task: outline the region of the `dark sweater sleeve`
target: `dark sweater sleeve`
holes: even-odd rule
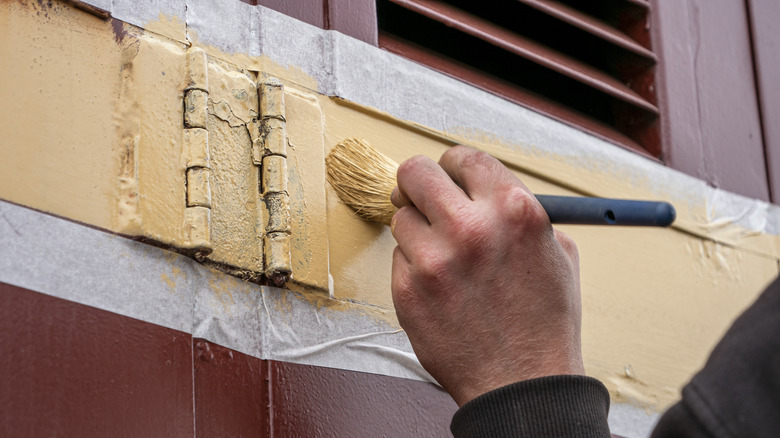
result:
[[[658,422],[652,438],[686,437],[780,437],[780,280],[776,280],[757,300],[748,310],[739,317],[713,351],[705,366],[682,391],[682,400],[667,411]]]
[[[451,423],[451,431],[456,438],[501,437],[610,437],[607,419],[609,407],[609,394],[602,383],[591,377],[567,375],[545,377],[520,382],[500,388],[482,395],[462,406],[455,414]]]

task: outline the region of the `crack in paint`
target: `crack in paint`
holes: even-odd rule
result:
[[[236,115],[228,103],[224,99],[216,102],[209,98],[208,103],[208,110],[209,114],[213,115],[222,120],[227,122],[232,127],[246,126],[252,122],[252,120],[247,121]],[[244,92],[246,90],[240,90]]]

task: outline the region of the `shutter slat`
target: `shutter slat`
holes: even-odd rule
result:
[[[622,0],[627,3],[638,6],[646,10],[649,10],[650,6],[648,1],[646,0]]]
[[[426,65],[431,66],[443,73],[466,81],[484,90],[498,94],[518,104],[531,108],[559,121],[575,123],[597,137],[625,146],[651,159],[657,159],[641,145],[628,136],[616,130],[611,126],[598,121],[568,108],[532,91],[517,87],[515,84],[487,75],[477,68],[443,57],[436,53],[387,33],[380,31],[379,36],[380,45],[387,50]]]
[[[622,83],[611,76],[582,62],[558,52],[497,25],[437,0],[390,0],[394,3],[501,48],[591,87],[638,108],[657,116],[659,112],[657,107],[653,105]]]
[[[626,50],[652,61],[653,63],[657,62],[657,56],[651,51],[642,46],[620,31],[571,7],[553,0],[518,0],[519,2],[534,8],[580,29],[592,34]]]

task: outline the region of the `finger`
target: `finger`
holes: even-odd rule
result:
[[[439,164],[457,185],[461,187],[472,200],[492,196],[500,187],[508,183],[518,185],[530,193],[529,189],[507,168],[495,158],[483,152],[461,145],[448,149],[440,159]]]
[[[395,187],[391,194],[391,201],[394,206],[399,209],[405,206],[413,206],[413,205],[406,195],[397,187]]]
[[[424,244],[432,241],[430,226],[428,220],[417,208],[406,206],[398,210],[391,221],[391,230],[400,248],[412,263],[418,258],[414,255],[419,253],[420,244]]]
[[[405,161],[398,167],[397,178],[399,195],[403,195],[413,205],[432,223],[455,217],[456,213],[464,203],[469,201],[463,190],[459,188],[441,167],[432,160],[423,156],[416,156]]]

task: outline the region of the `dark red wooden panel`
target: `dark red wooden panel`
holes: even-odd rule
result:
[[[273,413],[272,424],[273,436],[328,437],[430,437],[449,436],[449,422],[457,406],[443,390],[432,384],[410,380],[357,372],[271,361],[269,365],[272,391]]]
[[[373,45],[377,45],[377,31],[376,8],[375,0],[240,0],[245,3],[263,6],[323,29],[335,30]]]
[[[220,436],[241,437],[263,437],[270,436],[267,421],[269,412],[267,384],[267,362],[235,351],[201,339],[194,339],[194,345],[196,433],[200,437],[216,437]]]
[[[327,13],[327,29],[335,30],[373,45],[378,45],[378,37],[376,13],[376,0],[326,0],[328,8]]]
[[[768,200],[769,196],[759,110],[755,85],[748,15],[745,2],[728,0],[683,0],[672,2],[654,0],[654,46],[660,58],[657,76],[659,80],[659,104],[662,114],[662,131],[664,139],[666,162],[672,167],[709,182],[713,186],[754,198]]]
[[[5,437],[52,436],[95,437],[187,437],[193,435],[192,364],[191,335],[6,284],[0,283],[0,405],[0,429]]]
[[[768,172],[772,201],[780,204],[780,122],[780,89],[777,85],[777,81],[780,76],[780,3],[776,0],[749,0],[754,60],[758,88]]]
[[[326,0],[240,0],[253,5],[261,5],[320,28],[325,28],[326,22]]]

